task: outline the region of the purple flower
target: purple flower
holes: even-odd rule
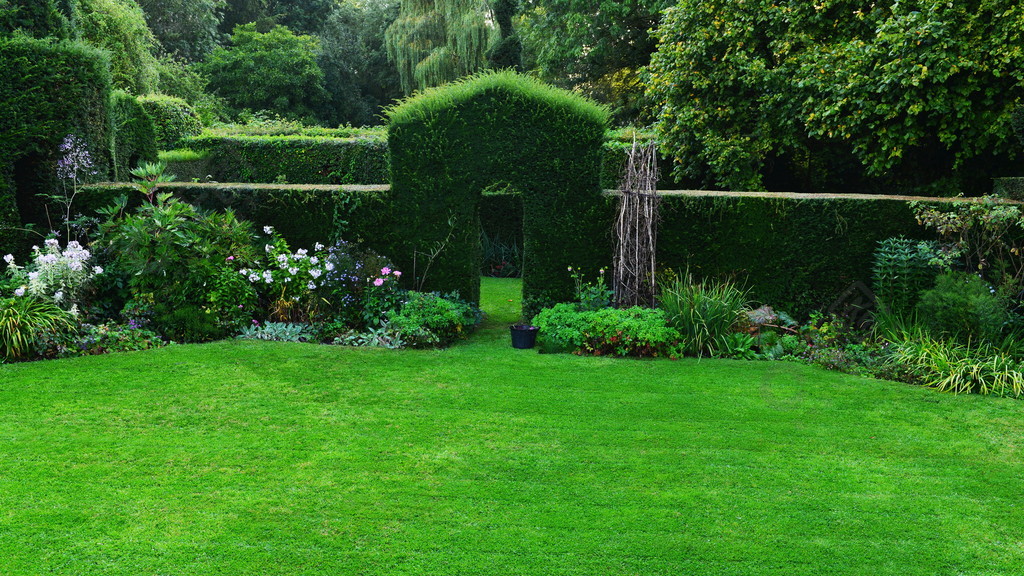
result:
[[[84,141],[76,136],[69,134],[64,139],[59,149],[64,154],[57,162],[57,173],[59,178],[69,180],[77,180],[80,171],[91,175],[98,173],[93,168],[93,161]]]

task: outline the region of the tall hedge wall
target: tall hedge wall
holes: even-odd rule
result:
[[[67,134],[74,134],[84,140],[94,161],[99,177],[106,177],[110,166],[110,74],[107,54],[78,42],[44,40],[15,35],[0,40],[0,106],[0,179],[0,211],[1,225],[21,227],[22,222],[44,222],[45,218],[35,195],[40,192],[52,193],[57,185],[55,170],[59,144]],[[0,239],[0,251],[16,251],[22,241],[17,234],[5,233]],[[13,202],[21,216],[12,223],[10,207]]]
[[[482,190],[510,187],[521,192],[524,208],[524,302],[527,309],[570,296],[574,287],[565,272],[567,266],[596,267],[606,258],[609,242],[599,217],[601,149],[608,118],[606,110],[579,96],[547,86],[525,76],[506,71],[486,74],[418,94],[389,110],[388,142],[391,153],[391,182],[395,203],[394,223],[390,233],[399,252],[390,255],[414,283],[423,282],[426,289],[457,290],[467,299],[478,300],[481,256],[479,218],[479,206]],[[565,240],[586,238],[586,242],[569,242]]]
[[[47,37],[65,39],[73,38],[75,34],[74,24],[75,8],[75,0],[2,0],[0,4],[0,35],[6,35],[18,31],[26,35],[41,38]]]
[[[206,173],[219,182],[273,183],[282,181],[293,184],[384,184],[388,182],[387,163],[387,143],[383,138],[369,137],[344,138],[295,135],[271,136],[224,136],[206,134],[183,140],[179,145],[184,148],[209,152],[206,161]]]
[[[690,271],[705,277],[733,276],[750,288],[752,299],[801,317],[814,310],[825,310],[837,301],[850,286],[859,281],[870,287],[873,254],[879,240],[897,236],[924,238],[929,235],[917,223],[907,201],[898,199],[815,197],[804,195],[746,195],[669,193],[663,195],[658,240],[658,267]]]
[[[113,178],[118,181],[127,181],[132,178],[130,172],[142,162],[157,162],[157,152],[155,128],[152,120],[135,97],[125,92],[118,90],[112,94],[111,120],[114,132],[113,163]]]

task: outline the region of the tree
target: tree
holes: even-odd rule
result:
[[[639,97],[643,91],[637,73],[647,64],[657,45],[649,32],[658,25],[661,11],[675,3],[671,0],[524,0],[519,30],[524,46],[524,60],[527,68],[535,69],[545,81],[567,88],[576,89],[614,106],[620,119],[633,119],[639,114]]]
[[[398,70],[403,91],[408,95],[415,90],[439,85],[488,68],[488,52],[499,37],[487,0],[402,0],[398,17],[387,30],[385,38],[389,55]]]
[[[255,24],[245,24],[237,27],[232,35],[230,47],[217,47],[201,68],[209,76],[211,89],[236,109],[268,110],[286,117],[297,118],[312,117],[325,100],[324,75],[317,62],[319,43],[313,36],[295,34],[285,26],[278,26],[265,33],[258,32]]]
[[[330,99],[320,117],[326,122],[333,125],[348,123],[354,125],[366,125],[378,123],[378,115],[383,107],[402,95],[397,70],[389,60],[383,43],[385,30],[398,15],[399,0],[382,0],[358,4],[349,0],[338,4],[324,23],[319,34],[322,48],[319,62],[325,76],[325,86]]]
[[[114,86],[136,95],[144,94],[154,90],[158,78],[156,58],[153,53],[158,46],[153,34],[147,26],[143,13],[135,0],[79,0],[78,26],[82,39],[97,47],[108,50],[111,54],[111,69]]]
[[[1004,162],[1015,153],[1009,114],[1024,95],[1024,9],[1014,0],[974,0],[952,3],[942,0],[922,0],[881,5],[867,1],[835,0],[818,3],[777,3],[766,0],[683,0],[667,11],[657,34],[659,45],[649,68],[648,94],[657,107],[662,150],[674,156],[678,174],[703,178],[706,184],[735,189],[759,189],[782,181],[802,188],[880,186],[919,187],[936,183],[987,187],[993,162]]]
[[[137,0],[146,15],[147,22],[164,49],[172,56],[189,61],[200,61],[220,43],[223,37],[218,28],[225,5],[225,0]]]

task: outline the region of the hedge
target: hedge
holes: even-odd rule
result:
[[[181,98],[160,94],[148,94],[137,99],[154,123],[157,147],[163,151],[177,147],[179,142],[183,139],[199,135],[203,129],[199,116],[191,105]]]
[[[457,290],[469,300],[478,300],[481,259],[479,216],[481,190],[513,187],[522,195],[524,210],[524,306],[528,313],[546,303],[566,299],[574,290],[565,267],[595,268],[607,257],[609,242],[602,229],[600,180],[601,148],[608,119],[607,111],[587,99],[505,70],[487,73],[420,93],[388,110],[388,142],[391,154],[391,182],[396,211],[390,233],[398,252],[389,255],[399,266],[412,273],[402,277],[429,290]],[[586,239],[576,243],[566,242],[570,239]]]
[[[205,134],[185,139],[180,143],[181,147],[208,153],[203,170],[215,181],[226,182],[313,184],[384,184],[388,182],[387,161],[387,144],[382,136],[365,136],[341,138],[326,136],[289,135],[275,136],[227,136]]]
[[[391,208],[390,192],[386,186],[304,186],[253,184],[224,184],[173,182],[161,185],[161,190],[172,192],[175,196],[204,209],[213,210],[231,209],[241,218],[255,223],[258,227],[273,226],[295,247],[312,248],[316,242],[325,243],[339,238],[362,243],[387,256],[392,248],[382,241],[383,237],[377,232],[386,224],[385,220]],[[127,196],[131,203],[136,205],[142,201],[142,196],[132,185],[124,183],[102,183],[83,187],[76,204],[84,213],[94,213],[99,209],[111,204],[120,196]]]
[[[118,90],[112,93],[111,119],[114,132],[113,165],[113,175],[115,180],[126,181],[131,179],[131,171],[143,162],[157,162],[157,149],[154,122],[135,97],[125,92]]]
[[[50,38],[70,39],[75,36],[73,21],[75,16],[75,0],[7,0],[0,2],[0,35],[6,35],[18,31],[24,34],[38,38]]]
[[[98,178],[107,178],[110,162],[110,80],[108,54],[81,43],[69,41],[51,41],[15,35],[0,38],[0,99],[0,203],[0,226],[21,228],[23,222],[46,222],[45,214],[37,197],[38,192],[52,193],[58,186],[55,170],[60,144],[65,136],[73,134],[84,140],[94,162]],[[24,235],[6,232],[0,238],[0,252],[17,251],[23,248]],[[13,218],[12,204],[20,215]]]

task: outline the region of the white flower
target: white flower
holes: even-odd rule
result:
[[[75,271],[79,271],[83,269],[83,265],[81,261],[76,260],[72,260],[67,263],[70,270]]]
[[[314,247],[316,251],[318,251],[322,250],[325,246],[322,244],[318,242],[317,242]]]
[[[305,249],[298,249],[296,252],[296,256],[299,257],[305,257],[308,253],[309,252]]]
[[[253,283],[257,282],[260,278],[260,276],[254,272],[248,275],[248,280],[252,283]]]
[[[13,254],[8,254],[3,257],[3,259],[8,265],[13,264],[14,260],[14,258]]]
[[[319,278],[320,275],[321,277],[322,272],[321,270],[313,268],[315,269],[309,269],[309,274],[315,279]]]
[[[330,262],[329,262],[325,264],[325,270],[329,272],[334,270],[335,268],[335,266]]]
[[[266,253],[270,253],[271,252],[273,248],[271,245],[267,244],[265,246],[265,251]]]
[[[310,262],[312,265],[316,265],[319,264],[319,258],[315,256],[314,256],[310,258]]]
[[[288,256],[284,254],[279,254],[276,259],[278,263],[283,264],[287,263],[288,259]]]
[[[262,275],[265,282],[269,284],[273,282],[273,279],[271,271],[267,270],[265,271],[264,271]]]
[[[52,238],[45,241],[45,245],[49,248],[59,248],[59,242],[56,238]]]
[[[312,290],[316,288],[316,286],[314,282],[310,281],[309,283],[308,281],[307,287],[308,289]]]
[[[55,302],[59,302],[63,300],[64,296],[64,295],[63,291],[58,291],[54,293],[53,298]]]
[[[105,271],[104,270],[101,266],[94,266],[93,269],[94,274],[99,275],[97,274],[101,274]]]
[[[299,269],[295,267],[289,267],[288,270],[289,274],[294,275],[299,271]]]
[[[25,287],[19,287],[14,291],[14,295],[18,297],[23,297],[26,291]]]
[[[264,226],[263,231],[267,234],[272,234],[273,232],[273,227],[268,225],[269,226]]]
[[[41,256],[37,259],[37,263],[44,264],[55,264],[58,260],[58,256],[51,254],[46,254]]]
[[[29,272],[28,274],[28,278],[30,281],[34,281],[38,279],[39,275],[39,273],[34,271],[35,272]]]

